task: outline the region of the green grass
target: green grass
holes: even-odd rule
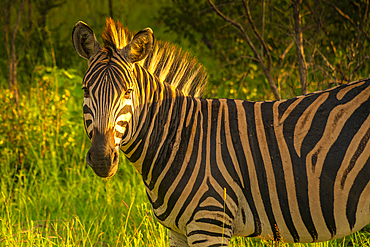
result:
[[[0,107],[3,111],[0,116],[0,246],[169,246],[167,229],[160,225],[153,217],[141,178],[132,165],[122,157],[117,175],[110,179],[102,179],[96,176],[86,164],[85,156],[90,144],[83,128],[82,115],[82,93],[80,87],[81,78],[68,71],[40,67],[30,90],[21,95],[18,107],[14,103],[11,92],[5,89],[0,89]],[[314,244],[274,244],[273,242],[256,238],[233,238],[230,246],[370,246],[368,231],[362,231],[339,240]]]
[[[32,167],[32,171],[19,175],[19,180],[15,179],[10,185],[11,191],[2,191],[0,199],[1,213],[0,243],[11,246],[124,246],[166,246],[166,230],[154,220],[140,179],[132,166],[128,165],[121,158],[121,169],[116,177],[110,180],[98,178],[84,163],[82,159],[76,158],[71,162],[60,164],[64,167],[54,176],[48,171],[43,172],[48,175],[43,177],[36,175],[42,169],[47,169],[46,164]]]

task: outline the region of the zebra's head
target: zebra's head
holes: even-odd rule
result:
[[[78,22],[75,26],[72,34],[72,38],[75,49],[80,56],[88,60],[88,69],[84,77],[83,83],[84,97],[83,110],[85,129],[92,143],[86,157],[87,164],[91,167],[96,174],[101,177],[111,177],[116,173],[118,166],[120,146],[129,141],[133,133],[133,117],[136,104],[135,97],[137,86],[136,78],[134,70],[134,63],[142,60],[152,51],[154,39],[152,30],[148,28],[142,30],[133,37],[117,33],[117,28],[109,28],[109,25],[116,25],[113,21],[109,24],[110,19],[107,20],[107,29],[103,35],[104,43],[104,48],[100,46],[91,28],[86,24],[82,22]]]

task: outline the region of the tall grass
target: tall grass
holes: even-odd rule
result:
[[[154,219],[141,178],[132,165],[128,164],[121,156],[119,172],[111,179],[100,179],[85,164],[85,154],[90,144],[84,132],[82,118],[82,105],[81,78],[75,75],[73,71],[60,70],[52,68],[38,67],[35,71],[35,79],[27,93],[21,95],[19,106],[15,105],[11,92],[3,88],[0,92],[0,107],[3,111],[0,116],[0,246],[169,246],[167,230]],[[312,246],[370,246],[368,231],[362,231],[342,239],[329,242],[313,244]],[[231,246],[310,246],[312,245],[276,243],[267,240],[246,238],[232,238]]]
[[[90,142],[84,133],[81,110],[82,105],[81,78],[68,71],[41,67],[36,69],[34,83],[29,91],[21,96],[19,106],[15,105],[11,92],[5,89],[0,90],[0,108],[4,110],[1,115],[0,138],[0,181],[1,186],[0,201],[0,246],[165,246],[167,242],[166,229],[157,223],[153,218],[141,180],[134,168],[121,157],[119,173],[112,179],[100,179],[85,165],[85,154]]]

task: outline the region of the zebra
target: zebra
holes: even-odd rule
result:
[[[86,162],[99,177],[111,177],[117,172],[119,149],[141,174],[155,219],[169,229],[170,246],[228,246],[232,236],[260,237],[285,242],[318,242],[339,238],[359,230],[370,222],[370,78],[357,81],[290,99],[277,101],[254,102],[234,99],[206,99],[200,98],[208,79],[204,68],[195,58],[174,45],[158,41],[154,45],[154,34],[149,27],[134,34],[124,28],[120,22],[108,18],[103,35],[104,47],[100,46],[91,28],[83,22],[78,22],[73,29],[72,39],[75,49],[80,56],[88,60],[88,69],[83,79],[84,101],[83,106],[84,126],[92,144],[86,156]]]

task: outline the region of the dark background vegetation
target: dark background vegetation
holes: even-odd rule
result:
[[[209,82],[204,97],[227,98],[238,98],[248,100],[273,100],[290,98],[370,76],[369,54],[370,50],[369,0],[304,0],[226,0],[138,0],[134,1],[100,0],[85,1],[65,0],[1,0],[0,8],[0,140],[0,245],[17,245],[23,241],[29,244],[49,246],[50,242],[65,246],[91,245],[98,246],[159,246],[166,245],[165,230],[153,221],[141,179],[132,167],[121,157],[120,172],[109,182],[96,177],[90,169],[86,168],[85,155],[90,145],[83,128],[82,111],[83,92],[81,88],[83,76],[87,68],[87,62],[78,56],[72,45],[71,34],[74,25],[81,20],[87,23],[94,31],[99,41],[107,17],[112,16],[133,31],[138,31],[148,26],[152,28],[156,39],[166,40],[176,44],[195,55],[208,70]],[[365,237],[346,238],[337,245],[363,245],[368,235],[364,228]],[[252,242],[242,239],[234,246],[254,246]],[[336,246],[333,241],[329,246]]]
[[[4,0],[1,4],[1,21],[2,33],[0,40],[4,48],[0,50],[1,78],[2,86],[7,80],[7,87],[16,93],[29,90],[35,77],[35,70],[40,66],[70,70],[81,76],[86,68],[86,63],[77,56],[71,44],[71,30],[77,21],[82,20],[89,24],[99,37],[105,25],[105,18],[109,16],[119,20],[130,29],[136,31],[148,26],[154,30],[156,38],[168,40],[178,44],[190,51],[208,68],[210,81],[207,97],[228,97],[255,100],[288,98],[337,85],[369,76],[369,49],[370,33],[368,0],[343,1],[327,0],[311,0],[215,1],[214,3],[209,0],[171,1],[167,0],[153,1],[140,0],[136,1],[120,1],[114,0],[96,1],[48,0]]]

